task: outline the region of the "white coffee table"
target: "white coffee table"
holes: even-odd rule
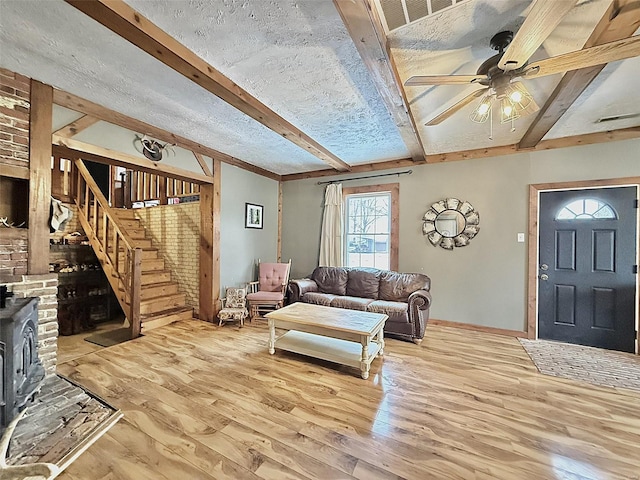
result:
[[[270,330],[269,353],[274,354],[276,348],[341,364],[360,368],[362,378],[367,379],[369,375],[370,365],[374,358],[384,354],[384,342],[383,329],[388,316],[383,314],[329,307],[298,302],[266,314]],[[276,328],[288,331],[276,339]]]

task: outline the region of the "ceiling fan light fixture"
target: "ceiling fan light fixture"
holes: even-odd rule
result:
[[[514,104],[507,95],[500,100],[500,115],[502,124],[512,121],[520,117],[520,113]]]
[[[480,102],[470,114],[470,119],[474,122],[478,123],[482,123],[486,122],[490,115],[493,97],[490,93],[489,95],[484,96]]]
[[[506,95],[517,112],[521,113],[528,108],[533,99],[532,95],[531,95],[522,82],[515,82],[508,85],[506,91]]]

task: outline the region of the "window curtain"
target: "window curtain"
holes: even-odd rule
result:
[[[326,186],[325,195],[325,199],[320,244],[319,266],[343,266],[343,209],[342,184],[330,184]]]

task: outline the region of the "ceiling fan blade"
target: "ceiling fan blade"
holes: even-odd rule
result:
[[[640,35],[632,37],[560,55],[529,64],[522,74],[523,78],[535,78],[604,64],[615,61],[633,57],[640,56]]]
[[[404,82],[404,86],[444,85],[469,84],[476,83],[484,80],[488,80],[487,76],[483,75],[427,75],[425,76],[412,76]]]
[[[432,126],[437,125],[451,116],[473,101],[473,100],[482,96],[490,89],[488,88],[484,88],[475,91],[468,95],[458,102],[451,106],[434,118],[425,124],[427,126]]]
[[[575,6],[578,0],[536,0],[529,13],[498,63],[498,67],[505,71],[515,70],[524,66],[529,59],[562,20],[565,15]]]

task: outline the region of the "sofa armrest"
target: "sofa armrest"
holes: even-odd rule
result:
[[[429,311],[432,299],[430,292],[425,290],[418,290],[410,295],[408,299],[409,319],[413,323],[415,335],[414,341],[420,342],[424,336],[429,316]]]
[[[318,286],[315,281],[307,278],[291,280],[290,279],[288,288],[290,293],[289,298],[289,303],[294,303],[300,301],[304,293],[311,292],[318,292]]]

